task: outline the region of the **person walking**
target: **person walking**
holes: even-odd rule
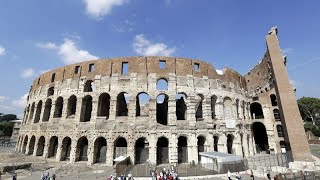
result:
[[[251,180],[254,180],[253,170],[251,168],[251,175],[250,176]]]
[[[12,180],[17,180],[17,174],[15,172],[13,176],[12,175]]]
[[[52,176],[52,180],[56,180],[56,177],[55,172]]]
[[[228,170],[227,174],[228,178],[228,180],[231,180],[231,172]]]

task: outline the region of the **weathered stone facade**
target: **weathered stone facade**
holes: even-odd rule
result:
[[[112,165],[115,158],[121,155],[130,157],[135,164],[147,162],[153,164],[198,162],[198,152],[207,151],[216,151],[236,154],[245,157],[264,151],[275,153],[279,153],[284,145],[284,137],[279,110],[277,103],[277,96],[268,63],[269,56],[267,52],[264,58],[253,70],[243,76],[231,69],[225,68],[223,74],[218,74],[212,65],[202,61],[191,59],[167,57],[135,57],[108,59],[91,61],[65,66],[40,75],[32,84],[17,145],[16,151],[27,154],[71,162],[84,161],[89,164],[100,163]]]

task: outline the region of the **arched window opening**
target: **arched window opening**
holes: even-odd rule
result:
[[[144,93],[139,93],[136,98],[136,114],[137,118],[139,116],[149,116],[149,102],[150,98],[148,94],[143,92]]]
[[[127,142],[125,138],[121,137],[119,137],[114,143],[114,159],[120,156],[122,156],[126,157],[127,155]]]
[[[71,138],[67,137],[65,137],[62,142],[62,146],[60,147],[62,147],[61,152],[61,159],[59,160],[64,161],[70,160],[71,144]]]
[[[218,152],[218,145],[219,137],[218,136],[214,136],[214,151]]]
[[[217,100],[217,96],[216,95],[212,95],[214,96],[211,96],[211,118],[214,119],[216,118],[216,115],[215,108]]]
[[[204,152],[206,152],[205,145],[206,138],[202,136],[199,136],[197,139],[198,153],[198,162],[201,162],[201,157],[199,153]]]
[[[106,139],[102,137],[98,137],[100,138],[97,138],[94,144],[94,161],[92,162],[97,163],[105,163],[106,161],[107,145]]]
[[[48,97],[54,95],[54,87],[50,87],[48,90],[47,95]]]
[[[233,154],[233,142],[234,138],[233,135],[229,134],[227,136],[227,150],[228,154]]]
[[[160,137],[157,142],[157,163],[156,163],[157,165],[162,164],[169,163],[169,149],[168,147],[169,143],[168,139],[164,137]]]
[[[93,81],[91,80],[87,80],[84,85],[84,92],[93,92],[94,87],[93,86]]]
[[[77,98],[75,95],[73,95],[69,97],[68,101],[67,116],[68,117],[69,117],[76,114]]]
[[[276,121],[281,121],[280,114],[279,110],[278,109],[274,109],[273,111],[274,117]]]
[[[80,118],[80,122],[86,122],[90,121],[91,117],[92,107],[92,97],[89,95],[88,95],[84,97],[82,101],[81,114]]]
[[[278,137],[284,137],[284,133],[283,128],[281,125],[277,125],[276,127],[277,129]]]
[[[98,109],[98,113],[97,115],[101,117],[106,117],[107,120],[109,118],[110,104],[110,95],[106,93],[104,93],[99,96]]]
[[[180,136],[178,139],[178,163],[187,163],[188,161],[188,153],[187,138],[183,136]]]
[[[195,107],[196,110],[195,117],[197,121],[202,121],[203,119],[203,102],[204,98],[203,95],[199,94],[195,97],[196,106]]]
[[[161,79],[158,79],[156,86],[157,90],[168,90],[168,83],[167,79],[163,78],[159,78]]]
[[[267,152],[268,153],[269,146],[268,143],[268,138],[267,134],[266,129],[263,123],[257,122],[256,122],[252,124],[251,127],[253,134],[256,146],[256,149],[257,153],[263,152]]]
[[[37,149],[36,156],[43,156],[44,148],[45,144],[45,140],[44,136],[41,136],[38,141],[38,148]]]
[[[225,97],[227,98],[224,98],[223,105],[224,113],[224,117],[228,119],[229,117],[229,119],[234,117],[233,114],[233,107],[232,103],[233,104],[231,99],[229,97]]]
[[[87,161],[88,159],[87,152],[88,154],[88,141],[86,137],[82,137],[78,140],[77,145],[76,153],[76,157],[75,161]]]
[[[149,142],[144,138],[140,138],[136,141],[135,146],[135,164],[139,164],[146,163],[148,161],[149,157]]]
[[[54,118],[58,118],[62,117],[63,107],[63,99],[62,97],[58,97],[55,103],[55,107],[54,116],[53,116]]]
[[[128,93],[123,92],[119,94],[118,93],[117,100],[117,111],[116,109],[117,113],[117,116],[128,116],[128,109],[129,101],[129,97]]]
[[[24,143],[23,141],[22,153],[25,154],[26,152],[27,145],[28,141],[28,136],[25,136]]]
[[[277,106],[277,98],[275,94],[271,94],[270,97],[271,102],[272,106]]]
[[[35,136],[31,136],[33,137],[31,138],[29,144],[29,148],[28,155],[32,155],[34,151],[35,145]]]
[[[260,104],[256,102],[252,103],[250,106],[250,110],[252,119],[263,119],[264,117],[262,108],[261,104]]]
[[[281,154],[282,153],[286,153],[286,145],[285,141],[280,141]]]
[[[167,120],[168,122],[168,101],[169,97],[165,94],[160,94],[159,96],[158,94],[156,101],[157,99],[156,113],[157,123],[164,125],[166,125],[168,124]]]
[[[35,103],[32,103],[32,104],[29,116],[28,122],[30,123],[32,121],[34,114],[35,107]]]
[[[37,105],[35,117],[34,119],[34,123],[38,123],[40,119],[41,112],[42,108],[42,101],[39,101]]]
[[[44,110],[42,122],[46,122],[49,121],[50,115],[52,104],[52,100],[50,99],[48,99],[45,104],[45,108]]]
[[[48,158],[55,157],[56,157],[58,146],[58,138],[55,136],[51,137],[50,139],[48,153]]]
[[[187,96],[183,93],[178,93],[176,96],[176,116],[177,120],[186,120],[187,114],[187,106],[185,100],[186,102]]]

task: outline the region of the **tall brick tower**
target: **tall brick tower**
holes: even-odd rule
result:
[[[266,37],[267,46],[271,61],[271,67],[273,74],[275,82],[275,86],[280,113],[281,118],[283,126],[284,126],[285,138],[287,149],[291,154],[293,162],[300,161],[313,161],[310,151],[309,145],[306,136],[303,126],[302,119],[299,110],[294,92],[289,80],[283,57],[281,51],[277,35],[277,29],[273,27]]]

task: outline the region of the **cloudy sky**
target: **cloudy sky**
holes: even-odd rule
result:
[[[288,58],[287,66],[291,81],[297,89],[296,97],[309,96],[320,97],[320,81],[317,79],[320,75],[319,67],[320,63],[320,20],[320,1],[315,0],[305,1],[285,1],[269,0],[264,2],[251,0],[246,1],[232,0],[217,1],[207,0],[69,0],[33,0],[25,1],[12,0],[0,2],[0,97],[0,113],[9,113],[22,114],[27,93],[34,78],[44,72],[65,65],[90,59],[130,56],[153,55],[173,56],[195,58],[211,62],[216,69],[227,67],[233,68],[243,75],[252,68],[263,56],[266,50],[265,37],[270,28],[276,25],[279,29],[280,45]]]

